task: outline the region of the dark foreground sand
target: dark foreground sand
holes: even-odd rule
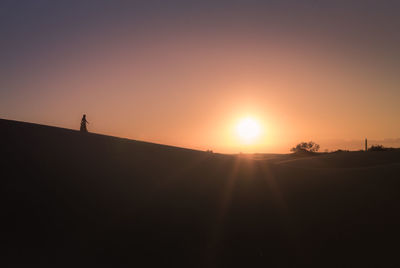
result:
[[[0,120],[1,164],[1,241],[4,246],[0,258],[1,267],[207,267],[400,267],[400,152],[359,152],[324,154],[306,157],[276,155],[269,157],[227,156],[79,132],[63,129],[5,120]]]

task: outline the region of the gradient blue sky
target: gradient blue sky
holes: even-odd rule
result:
[[[362,139],[366,136],[377,142],[386,138],[393,138],[387,145],[399,145],[395,138],[400,137],[399,114],[400,86],[400,1],[253,1],[99,1],[0,1],[0,117],[72,128],[79,126],[80,115],[87,112],[91,131],[107,134],[200,149],[212,149],[223,152],[286,152],[295,142],[312,139],[320,143],[322,148],[334,149],[340,147],[362,148]],[[240,144],[232,132],[233,125],[243,116],[253,116],[262,122],[265,130],[261,140],[251,146]]]

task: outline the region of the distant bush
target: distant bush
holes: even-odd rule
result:
[[[368,151],[390,151],[395,149],[393,148],[389,148],[385,147],[382,145],[372,145],[369,149],[368,147]]]
[[[213,150],[207,150],[206,152],[210,154],[213,154]]]
[[[335,153],[348,152],[349,152],[349,150],[345,150],[339,149],[335,151],[332,152]]]
[[[302,142],[296,145],[296,147],[291,148],[291,150],[290,151],[295,153],[304,152],[316,152],[320,149],[320,145],[319,145],[312,141],[308,142]]]

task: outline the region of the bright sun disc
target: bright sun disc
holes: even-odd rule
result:
[[[248,117],[239,121],[238,125],[236,126],[236,130],[237,134],[242,141],[246,143],[251,143],[255,141],[260,135],[261,131],[261,129],[260,125],[258,121],[250,117]]]

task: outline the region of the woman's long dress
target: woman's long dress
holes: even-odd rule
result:
[[[87,129],[86,125],[86,121],[84,120],[81,121],[80,131],[83,132],[88,132]]]

